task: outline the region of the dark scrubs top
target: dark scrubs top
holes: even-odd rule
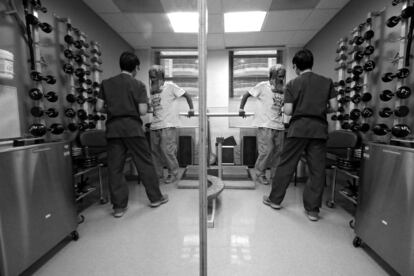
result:
[[[337,92],[334,88],[332,80],[309,71],[310,72],[305,72],[289,82],[286,87],[285,98],[285,103],[293,103],[293,111],[288,132],[288,137],[323,139],[327,139],[328,135],[327,110],[329,99],[337,97]]]
[[[139,103],[148,103],[148,99],[145,85],[128,74],[122,73],[118,75],[102,81],[98,98],[102,99],[106,104],[108,118],[106,122],[106,134],[107,138],[130,137],[140,136],[145,137],[139,112]]]

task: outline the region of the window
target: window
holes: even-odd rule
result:
[[[240,50],[230,51],[230,98],[240,98],[242,95],[259,82],[268,80],[268,71],[271,66],[277,64],[282,64],[282,51],[278,50],[255,50]]]
[[[157,51],[155,54],[155,59],[156,63],[164,67],[165,73],[165,80],[173,82],[182,88],[194,98],[198,98],[198,54],[196,50],[168,50],[164,51]]]

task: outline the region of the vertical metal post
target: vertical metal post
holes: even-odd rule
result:
[[[199,238],[200,260],[200,276],[207,276],[207,165],[208,145],[209,141],[206,141],[208,128],[207,122],[206,91],[206,82],[207,38],[207,23],[206,25],[207,0],[198,0],[199,25],[198,40],[199,72],[199,137],[200,141],[199,146],[199,207]]]

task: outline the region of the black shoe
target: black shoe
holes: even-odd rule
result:
[[[274,209],[279,210],[283,207],[280,206],[282,205],[276,204],[270,201],[268,196],[263,196],[263,203],[268,206],[269,206]]]
[[[148,205],[153,208],[157,207],[167,202],[168,202],[169,198],[168,199],[168,195],[163,195],[163,196],[160,200],[153,202],[152,202]]]

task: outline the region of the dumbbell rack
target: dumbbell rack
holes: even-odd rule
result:
[[[31,77],[33,81],[33,86],[41,91],[43,97],[34,101],[32,108],[39,108],[40,114],[34,117],[33,123],[29,128],[29,132],[34,136],[40,137],[45,136],[49,139],[49,134],[47,131],[54,135],[60,135],[64,131],[63,127],[58,120],[57,115],[47,120],[44,117],[47,106],[44,100],[46,95],[45,90],[44,81],[51,84],[55,84],[57,79],[52,76],[48,76],[44,77],[42,73],[43,69],[47,64],[41,55],[40,40],[40,27],[44,32],[48,33],[52,32],[52,27],[46,23],[39,24],[38,15],[39,17],[38,11],[47,12],[46,8],[41,6],[40,2],[34,1],[23,1],[24,7],[24,11],[26,18],[26,27],[28,38],[31,63]],[[55,103],[51,106],[57,111]],[[57,102],[57,99],[52,101],[48,99],[51,102]]]

